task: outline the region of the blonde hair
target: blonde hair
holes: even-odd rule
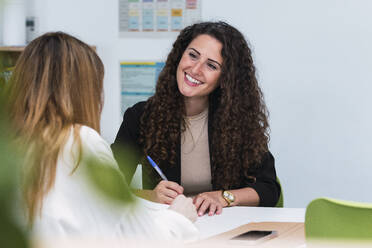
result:
[[[74,133],[80,148],[79,126],[86,125],[100,132],[100,118],[103,102],[103,84],[104,68],[102,62],[93,49],[81,41],[67,34],[60,32],[47,33],[31,42],[20,56],[17,62],[7,90],[9,114],[17,135],[17,140],[26,145],[27,157],[23,171],[25,175],[24,194],[29,223],[32,224],[36,214],[41,210],[44,196],[54,185],[58,155],[66,142],[72,126],[75,126]]]

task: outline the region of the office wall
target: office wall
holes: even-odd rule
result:
[[[0,46],[3,42],[3,31],[2,33],[3,27],[3,0],[0,0]]]
[[[372,30],[371,1],[319,0],[306,1],[302,0],[231,1],[240,7],[226,7],[225,1],[206,0],[202,14],[205,19],[224,19],[242,30],[251,42],[255,55],[259,78],[270,111],[271,135],[270,147],[276,158],[277,172],[283,183],[286,206],[303,207],[313,198],[321,196],[330,196],[353,200],[368,201],[372,202],[372,196],[368,189],[372,188],[372,160],[370,154],[372,146],[372,114],[370,110],[372,103],[371,93],[372,89]]]
[[[368,189],[372,188],[372,160],[369,151],[372,147],[372,114],[370,110],[372,86],[372,27],[372,2],[367,0],[280,0],[236,0],[232,1],[214,0],[204,0],[202,7],[202,16],[204,20],[225,20],[237,27],[246,35],[253,49],[260,82],[270,111],[271,139],[270,148],[276,159],[276,167],[284,189],[285,205],[289,207],[304,207],[314,197],[329,196],[352,200],[372,202],[372,197]],[[79,37],[90,44],[95,45],[106,67],[105,84],[105,105],[102,116],[102,134],[107,141],[112,142],[121,122],[120,109],[119,60],[156,60],[164,58],[172,43],[173,39],[118,39],[118,1],[84,0],[34,0],[34,11],[40,22],[40,32],[55,30],[63,30]]]
[[[39,27],[40,33],[48,31],[56,31],[61,30],[67,32],[76,36],[88,43],[96,46],[99,54],[105,65],[105,104],[102,115],[102,134],[108,141],[112,142],[121,123],[120,108],[119,62],[124,59],[129,60],[153,60],[162,59],[167,53],[171,44],[171,39],[119,39],[118,34],[118,0],[105,1],[97,0],[66,0],[62,1],[54,0],[32,0],[34,3],[35,13],[39,20]]]

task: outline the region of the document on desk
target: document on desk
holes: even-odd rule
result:
[[[249,224],[251,221],[247,218],[241,215],[237,214],[238,206],[233,208],[224,208],[222,214],[218,215],[208,216],[207,214],[201,217],[199,217],[195,224],[200,231],[200,238],[205,239],[216,235],[233,229],[245,224]]]

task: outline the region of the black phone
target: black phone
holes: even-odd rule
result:
[[[250,231],[243,233],[230,239],[230,241],[234,243],[247,244],[256,244],[263,241],[268,240],[277,236],[277,231],[269,230],[250,230]]]

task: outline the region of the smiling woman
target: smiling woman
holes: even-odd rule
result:
[[[120,161],[120,155],[127,145],[137,150],[137,162],[143,164],[143,185],[151,194],[146,194],[151,200],[170,204],[178,194],[192,195],[199,214],[220,214],[223,207],[239,205],[264,206],[276,206],[281,189],[277,183],[273,157],[268,149],[268,128],[267,113],[262,93],[258,85],[250,49],[243,35],[235,28],[225,22],[203,22],[187,27],[181,31],[167,58],[166,64],[159,77],[154,95],[145,102],[138,103],[126,111],[122,124],[112,148],[121,165],[126,161]],[[151,156],[170,181],[163,181],[143,158],[145,154]],[[121,167],[128,180],[132,179],[137,163]]]
[[[186,108],[188,116],[197,114],[203,111],[200,110],[206,109],[208,102],[208,96],[218,85],[218,81],[221,71],[221,65],[223,60],[221,54],[222,44],[217,40],[211,36],[207,35],[200,35],[193,40],[187,48],[182,57],[177,68],[177,83],[180,93],[184,96],[185,104],[190,107]],[[199,102],[199,104],[195,104],[195,100]],[[197,106],[196,110],[193,106]]]

